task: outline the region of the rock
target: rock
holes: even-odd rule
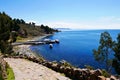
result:
[[[88,80],[98,80],[98,76],[94,75],[96,74],[91,74]]]
[[[111,75],[110,80],[118,80],[114,77],[116,76],[112,76]]]
[[[52,62],[47,62],[46,65],[48,68],[51,68],[52,64]]]
[[[110,78],[106,78],[106,80],[110,80]]]
[[[71,77],[72,75],[72,69],[70,67],[66,67],[65,69],[66,73],[67,76]]]
[[[87,69],[83,70],[82,69],[82,74],[85,80],[87,80],[90,75],[90,71]]]
[[[98,76],[98,80],[105,80],[107,79],[103,76]]]
[[[56,63],[52,63],[51,68],[56,71],[57,71],[58,68],[57,67],[58,64]]]
[[[60,67],[60,72],[63,73],[65,72],[65,67],[63,66]]]
[[[102,75],[102,71],[99,69],[98,69],[94,71],[94,74],[97,76],[101,76]]]

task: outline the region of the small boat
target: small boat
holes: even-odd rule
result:
[[[59,43],[59,40],[57,39],[54,41],[57,43]]]
[[[49,44],[49,47],[52,48],[53,48],[53,44]]]

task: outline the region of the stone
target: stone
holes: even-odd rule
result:
[[[91,74],[89,78],[89,80],[98,80],[98,76],[94,75],[96,74]]]
[[[103,76],[98,76],[98,80],[105,80],[107,79]]]
[[[110,80],[110,78],[106,78],[106,80]]]
[[[57,71],[58,68],[57,67],[58,64],[56,63],[52,63],[51,68],[56,71]]]
[[[101,76],[102,75],[102,71],[99,69],[98,69],[94,71],[94,74],[97,76]]]
[[[110,80],[117,80],[114,75],[113,77],[111,74]]]

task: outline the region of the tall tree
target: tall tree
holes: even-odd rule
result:
[[[12,52],[12,47],[9,41],[10,39],[11,34],[14,30],[14,32],[19,30],[19,26],[13,21],[11,17],[10,17],[4,12],[2,13],[0,13],[0,51],[3,53],[8,53],[8,54]],[[16,40],[15,37],[17,36],[13,35],[12,34],[12,38],[14,38],[13,42],[14,41]]]
[[[113,64],[112,64],[118,74],[120,75],[120,34],[118,34],[117,41],[118,42],[115,42],[113,50],[114,50],[115,54],[114,56],[116,57],[113,59]]]
[[[105,32],[101,33],[100,41],[99,44],[100,42],[98,49],[96,50],[94,49],[93,51],[95,59],[96,60],[99,62],[104,62],[106,67],[106,70],[109,71],[110,71],[110,67],[111,67],[109,56],[111,52],[113,43],[112,40],[112,39],[109,33],[108,32]]]
[[[9,45],[8,41],[7,41],[9,38],[10,37],[10,32],[12,30],[12,21],[11,21],[11,18],[3,12],[3,13],[0,13],[0,49],[2,53],[6,53],[6,52],[9,52],[8,50],[10,50],[11,48],[8,47]],[[10,48],[8,49],[8,48]],[[10,52],[11,52],[11,51]]]

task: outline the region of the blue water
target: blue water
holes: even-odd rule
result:
[[[108,31],[111,35],[114,41],[115,40],[116,40],[117,35],[120,31],[120,30],[72,30],[68,31],[64,31],[56,33],[53,35],[46,38],[54,39],[58,39],[60,40],[60,44],[53,44],[53,48],[51,49],[50,50],[49,45],[45,44],[47,45],[40,45],[32,46],[30,47],[32,51],[33,51],[41,55],[46,59],[50,61],[56,61],[54,60],[58,61],[65,60],[71,63],[72,65],[82,68],[85,66],[83,65],[90,65],[94,67],[95,68],[105,68],[105,66],[104,65],[99,63],[94,60],[93,52],[92,51],[93,49],[97,49],[97,48],[99,44],[100,34],[105,31]]]

